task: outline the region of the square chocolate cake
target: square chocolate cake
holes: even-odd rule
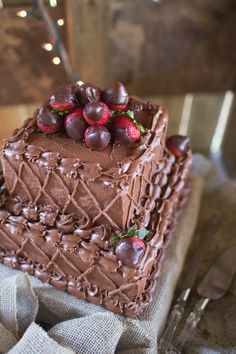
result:
[[[113,83],[103,91],[90,83],[79,86],[66,85],[58,88],[50,97],[48,102],[37,110],[33,117],[29,119],[6,140],[1,152],[3,175],[0,179],[2,185],[0,199],[0,261],[13,268],[24,271],[40,279],[81,299],[106,306],[110,310],[134,317],[142,313],[144,309],[152,300],[165,250],[174,232],[178,217],[185,202],[190,188],[189,173],[192,158],[188,138],[178,135],[165,139],[169,114],[161,107],[128,95],[124,86],[120,83]]]

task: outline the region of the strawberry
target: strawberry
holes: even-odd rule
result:
[[[130,143],[135,141],[139,139],[141,135],[140,129],[138,127],[128,116],[124,115],[118,115],[115,119],[113,125],[112,130],[114,138],[119,141],[123,143]]]
[[[108,145],[110,141],[111,137],[111,135],[107,128],[103,126],[89,126],[85,132],[84,137],[85,142],[88,148],[92,150],[96,150],[101,151],[105,149]]]
[[[66,112],[70,111],[74,109],[76,105],[76,99],[74,93],[74,89],[72,86],[68,85],[64,85],[57,88],[51,95],[49,99],[49,105],[55,110],[61,112]]]
[[[111,116],[111,112],[105,103],[97,101],[93,101],[86,104],[83,113],[83,115],[86,121],[91,125],[104,125],[110,117]]]
[[[76,86],[75,89],[75,95],[80,105],[84,106],[89,102],[95,101],[99,101],[101,97],[101,90],[97,87],[95,85],[91,84],[87,83],[89,84],[84,84],[80,86]]]
[[[126,108],[129,99],[128,94],[123,84],[119,82],[115,82],[110,85],[103,91],[102,100],[107,104],[110,109],[115,110],[123,110]]]
[[[115,253],[123,265],[126,265],[132,267],[136,267],[141,261],[144,255],[146,247],[144,241],[138,237],[134,236],[132,237],[127,237],[121,238],[121,240],[117,243],[115,251]]]
[[[37,125],[41,132],[48,134],[53,134],[59,132],[61,128],[62,124],[62,120],[60,116],[55,112],[51,112],[48,106],[41,106],[36,113]]]
[[[66,116],[64,123],[64,125],[67,135],[77,142],[82,142],[84,138],[84,134],[87,127],[88,126],[86,122],[83,117],[83,109],[81,108],[76,108],[70,113]]]
[[[189,147],[189,138],[185,136],[179,135],[174,135],[166,139],[166,145],[167,147],[177,158],[185,154],[187,151]]]

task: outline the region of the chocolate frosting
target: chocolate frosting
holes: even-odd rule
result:
[[[76,144],[63,133],[49,137],[35,132],[36,122],[35,117],[30,119],[7,140],[1,152],[1,158],[6,189],[0,196],[0,261],[11,267],[25,271],[54,286],[80,298],[96,304],[102,304],[112,311],[134,317],[140,314],[151,301],[166,248],[170,241],[179,215],[188,193],[188,178],[191,161],[191,152],[190,148],[180,157],[176,158],[172,152],[165,149],[165,136],[168,118],[166,113],[162,108],[132,97],[128,104],[134,108],[135,119],[147,128],[147,133],[141,140],[129,147],[125,147],[118,144],[109,145],[104,151],[91,151],[82,144]],[[145,252],[136,267],[123,264],[115,253],[111,240],[118,233],[124,233],[129,226],[146,227],[149,231]]]
[[[150,303],[166,248],[170,241],[180,212],[188,194],[187,183],[180,184],[179,176],[184,176],[186,182],[188,173],[191,156],[190,152],[181,160],[176,161],[171,154],[166,151],[160,168],[168,170],[167,178],[163,182],[159,192],[154,193],[155,183],[149,190],[150,195],[159,196],[155,203],[148,227],[150,231],[146,251],[140,264],[135,268],[123,264],[115,254],[114,249],[111,244],[111,239],[116,235],[116,231],[105,224],[91,227],[85,226],[80,226],[80,220],[73,214],[64,214],[52,207],[24,201],[17,197],[13,198],[5,193],[5,204],[0,210],[0,239],[1,261],[5,264],[16,269],[20,269],[34,275],[43,281],[47,282],[60,289],[65,290],[79,298],[86,299],[95,304],[102,304],[115,312],[121,312],[128,316],[135,317],[143,312],[144,308]],[[167,194],[168,187],[173,191]]]
[[[35,118],[30,119],[8,139],[3,148],[2,157],[6,185],[11,194],[18,195],[22,198],[32,202],[54,205],[66,213],[75,213],[77,217],[85,220],[86,225],[99,225],[104,222],[119,230],[125,229],[134,223],[134,215],[137,214],[148,222],[144,215],[149,215],[151,209],[146,211],[140,200],[145,198],[147,186],[151,181],[156,170],[164,149],[166,127],[168,118],[166,113],[162,108],[131,97],[130,104],[142,105],[142,110],[135,114],[135,118],[147,128],[147,132],[141,140],[129,147],[111,143],[104,151],[91,151],[82,144],[77,144],[63,134],[59,134],[49,137],[35,132]],[[29,190],[29,185],[33,187]],[[154,204],[148,206],[154,207]]]

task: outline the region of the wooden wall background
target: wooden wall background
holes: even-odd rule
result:
[[[119,80],[125,83],[130,92],[146,97],[166,107],[170,111],[169,134],[178,132],[189,134],[193,149],[207,154],[211,145],[227,90],[236,91],[236,48],[235,44],[236,28],[236,1],[232,0],[94,0],[60,0],[56,8],[48,7],[52,16],[55,20],[62,17],[66,19],[66,25],[61,29],[63,38],[68,49],[74,70],[80,73],[81,80],[93,82],[102,86],[112,81]],[[55,86],[69,81],[62,65],[56,66],[51,63],[52,54],[43,50],[40,45],[49,39],[43,21],[28,17],[23,19],[16,17],[16,12],[21,9],[31,10],[31,0],[2,0],[5,6],[0,12],[0,140],[4,137],[34,111],[37,106],[47,98],[49,93]],[[225,165],[231,175],[236,175],[236,156],[234,152],[236,147],[236,106],[234,97],[222,145],[222,149]]]
[[[236,0],[230,0],[100,0],[60,0],[56,8],[48,7],[54,19],[62,17],[66,19],[66,25],[62,29],[62,34],[69,49],[71,60],[75,69],[79,71],[82,80],[95,82],[102,86],[111,81],[119,80],[124,82],[131,92],[141,95],[174,94],[183,94],[187,92],[219,92],[236,89],[236,72],[235,68],[236,56],[235,38],[236,34]],[[0,12],[0,105],[25,102],[42,101],[53,87],[68,80],[63,69],[62,65],[56,66],[51,63],[52,54],[43,50],[40,45],[49,39],[43,22],[30,16],[22,19],[15,15],[19,9],[31,10],[32,0],[3,0],[4,7]]]
[[[130,91],[143,95],[157,94],[177,94],[189,92],[209,92],[222,91],[236,88],[236,72],[235,68],[236,56],[235,36],[236,32],[236,0],[163,0],[157,1],[143,0],[72,0],[67,2],[67,14],[71,20],[68,27],[70,38],[69,46],[74,66],[80,69],[82,77],[85,81],[97,81],[101,86],[110,81],[121,80],[126,84]]]

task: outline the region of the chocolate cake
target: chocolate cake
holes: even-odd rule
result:
[[[124,86],[120,83],[113,83],[103,91],[91,84],[85,84],[81,86],[63,86],[54,91],[47,103],[36,111],[33,117],[29,119],[6,140],[1,152],[1,158],[3,173],[0,201],[0,261],[13,268],[22,270],[40,279],[81,299],[106,306],[110,310],[134,317],[142,313],[144,308],[151,302],[164,254],[174,232],[178,217],[185,202],[190,188],[189,173],[191,162],[191,151],[187,137],[177,135],[166,139],[168,113],[161,107],[128,95]]]

